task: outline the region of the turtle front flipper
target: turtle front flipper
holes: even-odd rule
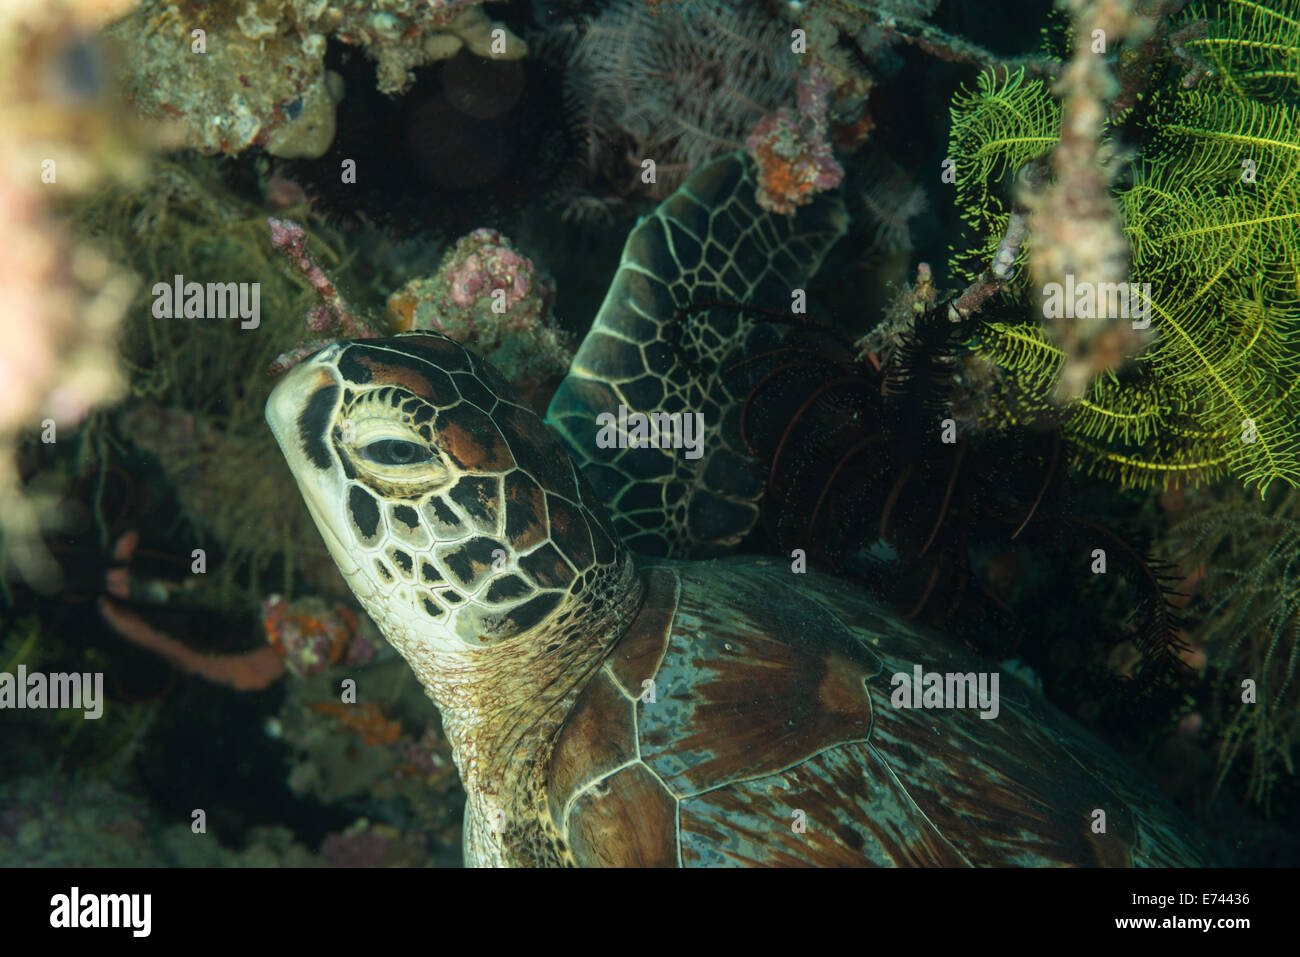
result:
[[[829,249],[846,230],[847,216],[839,194],[824,194],[792,215],[770,213],[757,205],[753,163],[742,153],[731,153],[702,168],[630,233],[613,282],[570,371],[551,402],[547,420],[565,440],[600,498],[610,506],[616,529],[630,548],[644,554],[676,557],[717,555],[729,551],[752,529],[758,518],[764,480],[759,464],[747,454],[739,426],[742,398],[722,375],[729,358],[753,348],[762,323],[759,309],[789,310],[794,290],[805,288]],[[688,447],[666,447],[684,437]],[[645,423],[638,447],[638,423]],[[689,321],[704,312],[705,321]]]

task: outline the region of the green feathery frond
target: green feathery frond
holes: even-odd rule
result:
[[[1217,4],[1199,7],[1192,12],[1192,18],[1209,20],[1207,35],[1187,41],[1186,47],[1212,65],[1214,76],[1235,98],[1300,93],[1300,0],[1273,0],[1269,3],[1250,0],[1223,0]]]
[[[1146,379],[1128,385],[1101,378],[1093,384],[1093,392],[1070,407],[1070,416],[1065,428],[1073,464],[1101,478],[1126,487],[1166,489],[1217,480],[1229,471],[1231,455],[1225,449],[1226,437],[1200,429],[1188,409],[1195,409],[1195,397],[1184,391],[1168,388]]]
[[[949,113],[952,119],[948,155],[955,165],[957,201],[969,228],[961,250],[956,253],[962,271],[972,278],[985,268],[1005,230],[1010,213],[1006,195],[1012,179],[1026,163],[1049,152],[1060,140],[1061,109],[1043,80],[1027,79],[1023,69],[1012,73],[999,83],[988,71],[980,73],[975,91],[961,90],[955,97]],[[1017,271],[1023,261],[1027,245],[1017,261]],[[971,250],[972,241],[981,245]]]
[[[1149,156],[1163,156],[1165,165],[1175,165],[1197,179],[1211,179],[1216,176],[1239,176],[1249,168],[1248,159],[1258,170],[1267,167],[1282,177],[1300,160],[1300,136],[1295,108],[1284,101],[1270,102],[1231,98],[1220,91],[1199,89],[1159,97],[1157,103],[1160,121],[1153,131],[1158,141],[1146,151]]]
[[[1216,79],[1202,78],[1195,89],[1183,89],[1173,81],[1153,93],[1146,119],[1149,135],[1129,185],[1117,190],[1122,222],[1131,247],[1130,288],[1138,293],[1134,316],[1148,315],[1157,338],[1122,375],[1100,375],[1088,393],[1055,416],[1077,464],[1123,484],[1145,488],[1209,482],[1229,471],[1262,495],[1273,481],[1300,486],[1300,109],[1276,96],[1252,100],[1245,93],[1277,93],[1277,75],[1264,82],[1261,63],[1293,69],[1300,55],[1300,0],[1248,3],[1228,0],[1196,15],[1214,17],[1198,55],[1215,58]],[[997,188],[1010,169],[1052,146],[1044,130],[1054,130],[1045,86],[1030,90],[1022,77],[1012,76],[1000,84],[982,76],[980,90],[955,97],[953,142],[969,150],[957,189],[967,222],[981,233],[969,260],[986,266],[1007,219]],[[1021,415],[1038,415],[1064,361],[1038,324],[985,323],[971,346],[1000,369],[1008,388],[1028,393],[1005,401]]]
[[[988,323],[981,328],[975,347],[979,354],[995,364],[1002,372],[1005,394],[998,404],[1014,409],[1015,421],[1050,420],[1059,422],[1072,463],[1117,484],[1140,487],[1168,487],[1215,479],[1227,472],[1231,457],[1225,449],[1226,435],[1201,429],[1189,411],[1196,408],[1196,396],[1183,389],[1142,376],[1122,381],[1110,375],[1097,377],[1087,394],[1061,411],[1050,400],[1065,354],[1048,339],[1044,328],[1035,324]]]
[[[1145,167],[1122,197],[1124,223],[1130,237],[1134,278],[1151,286],[1151,316],[1160,338],[1140,360],[1152,379],[1168,389],[1181,388],[1193,395],[1193,404],[1182,411],[1193,416],[1203,432],[1214,434],[1231,470],[1263,493],[1274,479],[1300,485],[1300,437],[1294,388],[1300,369],[1300,305],[1295,278],[1300,255],[1300,133],[1286,104],[1260,104],[1197,91],[1176,95],[1161,114]]]
[[[1049,341],[1041,325],[994,322],[984,324],[980,330],[976,350],[1003,370],[1016,390],[1034,396],[1047,396],[1054,386],[1064,361],[1064,352]]]

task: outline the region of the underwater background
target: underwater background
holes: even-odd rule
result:
[[[446,333],[488,359],[543,413],[598,311],[631,228],[707,162],[737,152],[754,168],[760,207],[778,217],[838,192],[849,221],[806,288],[805,302],[704,303],[678,320],[688,345],[742,306],[772,323],[771,347],[731,358],[743,373],[746,448],[767,472],[759,520],[729,552],[807,558],[1021,677],[1145,775],[1238,866],[1300,863],[1300,798],[1295,771],[1300,681],[1300,0],[996,0],[508,0],[17,0],[0,9],[0,342],[0,866],[460,866],[464,794],[437,714],[417,681],[355,602],[316,531],[262,415],[277,376],[329,342],[425,328]],[[102,675],[101,710],[20,706],[22,673]],[[1103,321],[1064,280],[1080,275],[1123,288],[1136,322]],[[938,456],[916,438],[940,412],[964,438]],[[338,700],[340,680],[362,677],[371,693],[360,705]]]

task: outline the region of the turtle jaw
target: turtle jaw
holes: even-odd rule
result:
[[[337,534],[334,521],[330,519],[330,503],[340,501],[341,475],[337,461],[331,452],[327,434],[336,411],[342,390],[336,375],[326,361],[338,349],[332,346],[289,371],[268,397],[265,408],[265,418],[280,448],[315,524],[340,571],[353,589],[366,587],[367,581],[354,557]]]

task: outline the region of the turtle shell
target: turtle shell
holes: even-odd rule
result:
[[[704,563],[663,563],[646,568],[647,595],[640,615],[577,701],[548,761],[550,811],[578,865],[663,866],[774,865],[1093,865],[1196,866],[1210,858],[1187,821],[1120,759],[1022,683],[816,572],[795,575],[787,565],[768,560],[728,559]],[[907,708],[894,706],[895,674],[912,675],[917,664],[926,672],[999,674],[997,716],[986,718],[975,708]]]

